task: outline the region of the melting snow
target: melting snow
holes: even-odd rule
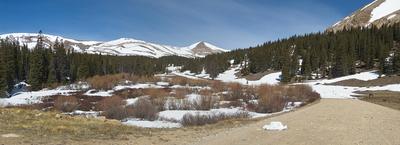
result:
[[[142,120],[134,118],[130,118],[132,119],[127,119],[127,121],[121,123],[127,125],[142,127],[145,128],[179,128],[183,126],[179,123],[175,123],[166,121],[161,121],[157,120],[153,121]]]
[[[273,131],[278,131],[285,130],[287,129],[287,125],[284,125],[280,122],[275,121],[273,122],[269,122],[271,123],[266,125],[262,127],[264,128],[262,129]]]

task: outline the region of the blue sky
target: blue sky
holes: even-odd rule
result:
[[[83,40],[111,40],[123,37],[133,38],[167,45],[184,46],[200,41],[206,41],[227,49],[245,48],[268,41],[286,37],[296,34],[302,34],[312,32],[322,31],[326,28],[352,12],[373,1],[371,0],[0,0],[0,33],[23,32],[37,32],[42,29],[45,33]]]

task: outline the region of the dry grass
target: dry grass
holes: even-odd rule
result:
[[[380,105],[398,110],[400,110],[400,92],[384,91],[365,91],[363,92],[357,92],[362,95],[358,97],[362,98],[360,99],[362,100]]]
[[[108,121],[90,118],[77,117],[60,115],[54,112],[44,112],[36,110],[30,110],[11,108],[13,109],[5,109],[0,108],[0,123],[1,133],[10,133],[10,132],[22,135],[25,137],[46,138],[50,138],[57,137],[64,139],[64,140],[69,138],[78,139],[114,139],[128,134],[132,134],[136,133],[140,129],[132,127],[122,125],[117,121]],[[142,134],[146,134],[146,131],[143,131]]]

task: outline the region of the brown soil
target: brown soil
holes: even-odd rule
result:
[[[286,145],[290,145],[294,144],[303,145],[340,144],[364,144],[368,145],[375,144],[400,144],[400,138],[398,137],[400,133],[400,111],[370,103],[358,100],[352,100],[322,99],[320,103],[300,110],[264,120],[256,123],[232,129],[228,129],[215,135],[211,135],[195,143],[199,145],[229,145],[233,144],[238,145],[261,144]],[[262,129],[263,125],[268,124],[272,121],[280,121],[286,125],[288,125],[288,129],[283,131],[266,131]]]

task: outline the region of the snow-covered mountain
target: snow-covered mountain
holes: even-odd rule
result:
[[[380,27],[385,24],[391,24],[395,23],[400,22],[400,0],[376,0],[371,3],[367,5],[353,13],[349,16],[346,17],[342,20],[336,23],[327,30],[330,31],[337,31],[342,30],[347,28],[358,27],[368,27],[373,25],[379,27]]]
[[[203,57],[207,55],[216,53],[227,52],[228,50],[223,49],[206,42],[199,42],[186,47],[178,47],[156,44],[130,38],[122,38],[115,40],[105,42],[99,41],[84,41],[71,39],[53,35],[43,34],[45,45],[50,46],[54,44],[57,39],[64,42],[66,48],[74,50],[74,52],[109,55],[126,56],[144,56],[158,58],[164,56],[171,56],[173,55],[185,57]],[[32,33],[12,33],[0,35],[0,39],[6,39],[6,38],[18,41],[21,45],[25,44],[31,49],[35,47],[38,38],[38,34]]]

